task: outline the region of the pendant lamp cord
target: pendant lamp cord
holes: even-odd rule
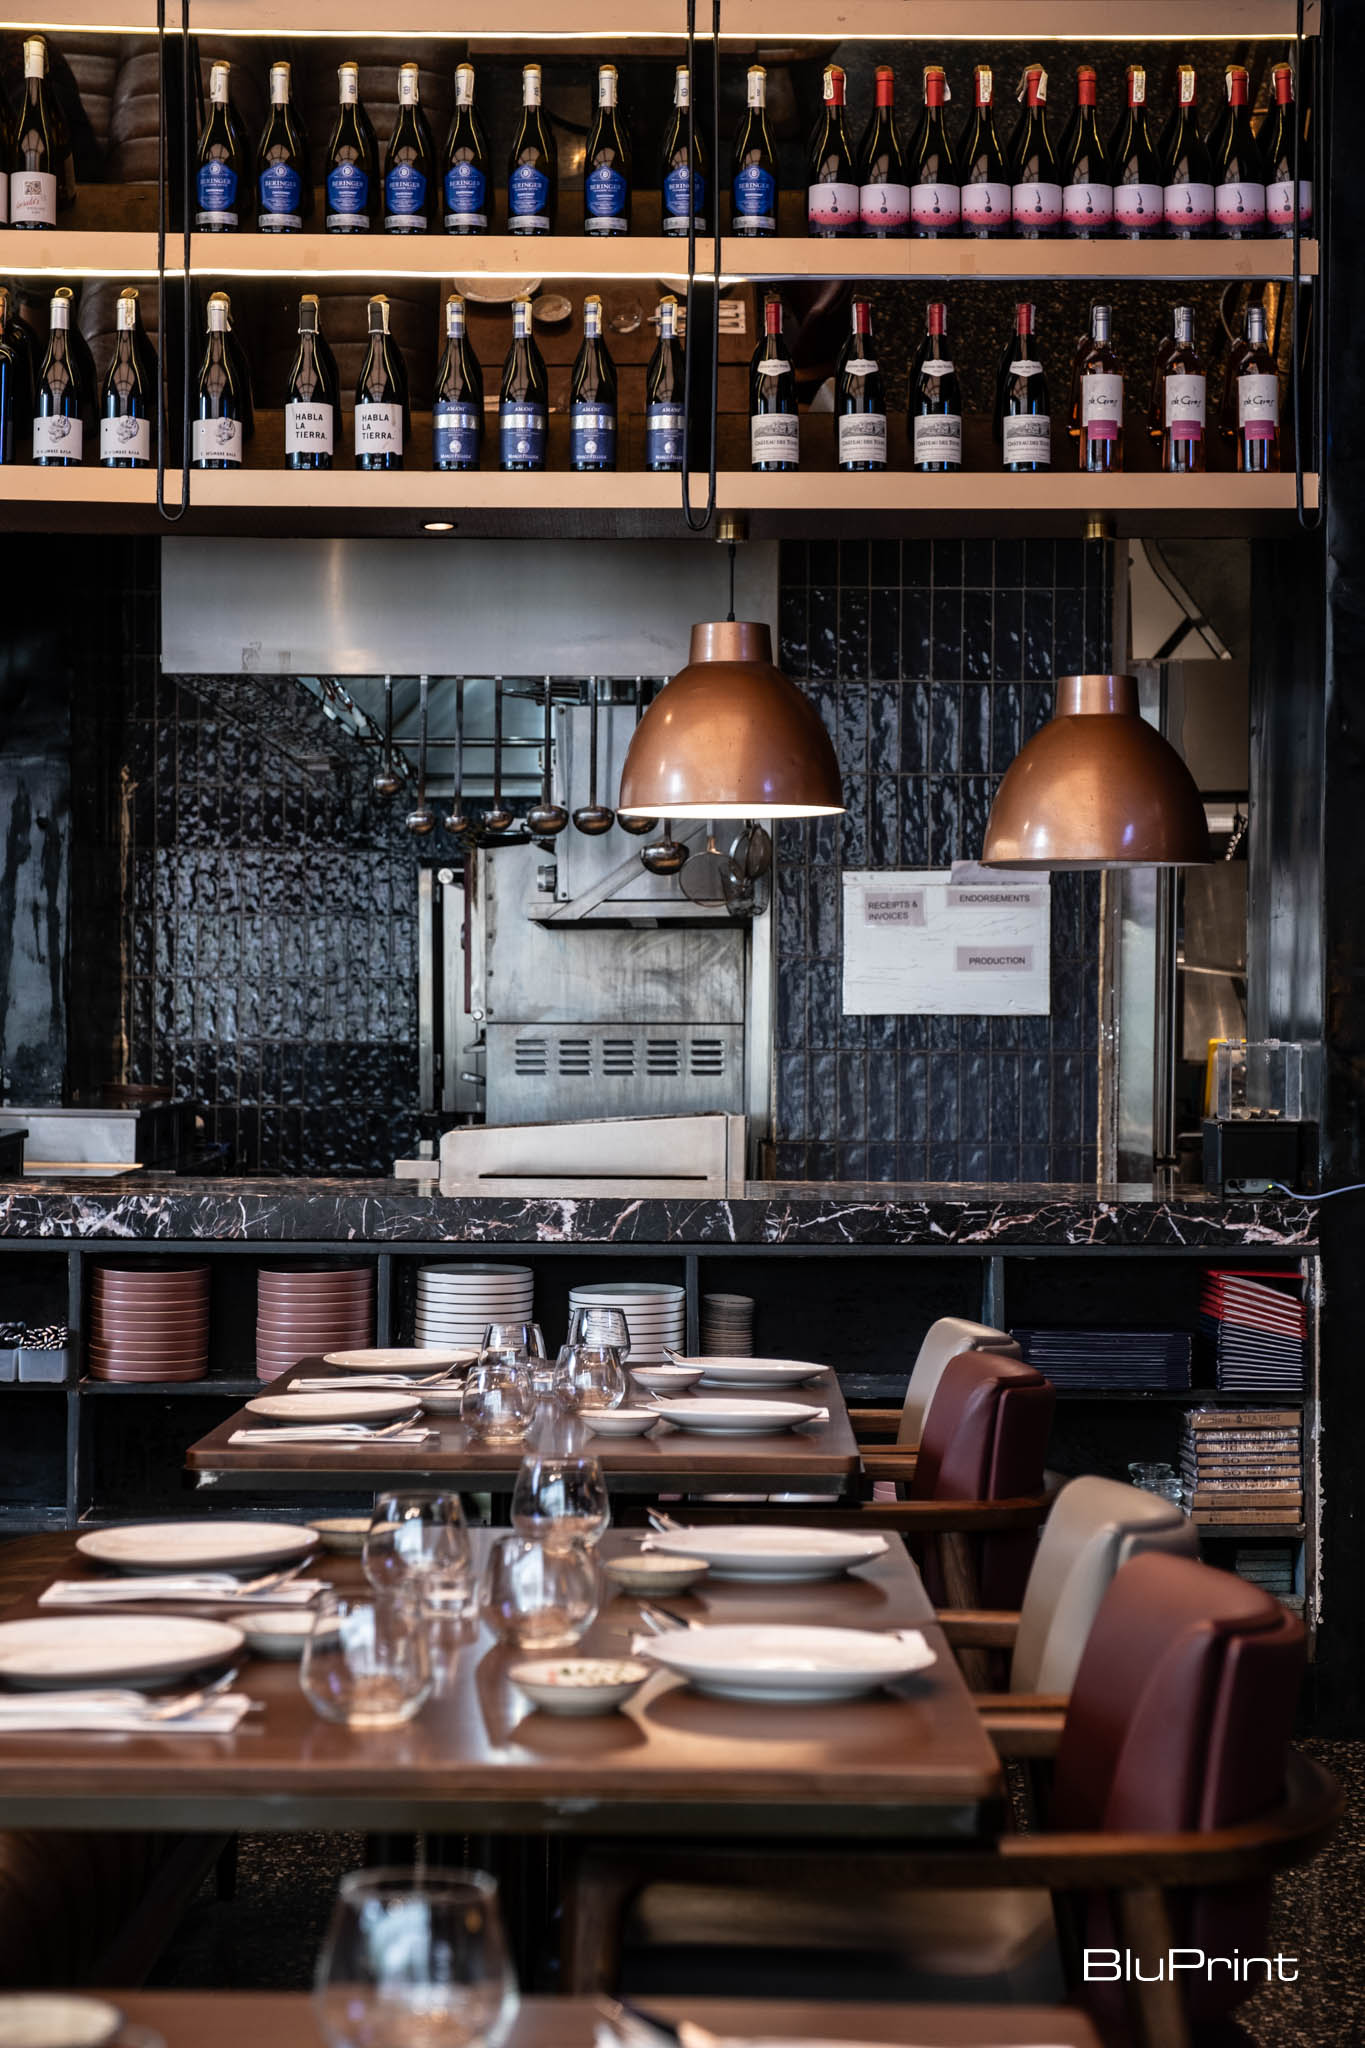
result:
[[[191,233],[189,115],[191,47],[188,24],[188,0],[181,0],[181,14],[182,276],[182,433],[180,502],[178,511],[168,511],[165,494],[166,446],[165,374],[167,365],[166,272],[166,247],[168,200],[167,161],[166,0],[157,0],[159,133],[158,140],[157,317],[157,456],[156,505],[165,523],[179,523],[189,510],[190,490],[189,410],[190,402],[190,242]]]
[[[721,276],[721,243],[719,217],[719,180],[720,0],[712,0],[712,290],[711,309],[712,341],[708,480],[706,505],[700,517],[695,516],[691,502],[690,477],[694,340],[693,313],[696,270],[695,141],[695,62],[696,0],[687,0],[688,142],[687,273],[684,346],[684,451],[681,475],[682,511],[688,530],[704,533],[714,517],[716,503],[719,369],[719,299]]]
[[[733,622],[735,618],[736,543],[732,538],[728,543],[729,593],[729,606],[727,614],[727,622]]]

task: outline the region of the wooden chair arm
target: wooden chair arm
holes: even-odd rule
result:
[[[973,1703],[980,1713],[1002,1716],[1013,1714],[1024,1716],[1038,1714],[1064,1717],[1070,1703],[1069,1695],[1052,1695],[1017,1693],[972,1692]]]
[[[982,1711],[980,1715],[982,1726],[1000,1756],[1007,1758],[1050,1758],[1057,1754],[1066,1715],[1059,1711],[1006,1712]],[[989,1695],[973,1695],[984,1701]]]
[[[1000,1610],[938,1609],[935,1618],[953,1647],[1012,1648],[1015,1642],[1019,1621],[1018,1611]]]
[[[862,1466],[866,1477],[873,1480],[893,1480],[907,1483],[913,1478],[918,1460],[918,1449],[908,1447],[860,1445]]]
[[[892,1408],[861,1408],[849,1411],[849,1418],[855,1437],[859,1441],[881,1437],[890,1437],[894,1442],[903,1416],[901,1410]]]

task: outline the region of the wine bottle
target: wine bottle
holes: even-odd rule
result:
[[[206,318],[206,346],[197,386],[196,415],[192,423],[191,466],[201,469],[239,468],[243,459],[244,435],[243,406],[238,373],[232,350],[228,347],[229,299],[225,293],[214,292],[208,302]]]
[[[230,94],[230,64],[219,59],[210,65],[210,108],[198,146],[195,227],[200,232],[231,232],[238,228],[249,197],[243,189],[245,150],[243,127]]]
[[[1172,307],[1168,330],[1158,342],[1154,355],[1152,376],[1148,404],[1148,434],[1160,446],[1165,430],[1163,389],[1166,366],[1175,347],[1175,314],[1177,309]]]
[[[1164,186],[1163,209],[1168,234],[1179,239],[1206,238],[1212,228],[1215,213],[1212,165],[1209,152],[1198,131],[1196,109],[1196,73],[1191,65],[1180,65],[1178,72],[1178,100],[1163,161]]]
[[[146,379],[146,352],[139,345],[139,293],[130,286],[121,292],[116,307],[116,331],[114,356],[102,387],[100,430],[100,462],[107,468],[134,468],[148,465],[152,455],[152,423],[156,408],[155,390]]]
[[[377,142],[373,128],[359,95],[358,64],[348,61],[338,66],[339,102],[338,116],[328,148],[325,169],[325,229],[333,233],[355,233],[369,231],[377,174]]]
[[[929,65],[923,71],[923,110],[906,154],[910,187],[911,233],[917,238],[937,238],[958,234],[961,218],[961,174],[946,131],[944,108],[947,95],[946,74],[941,66]]]
[[[958,147],[958,161],[961,177],[961,222],[963,235],[984,239],[1008,234],[1012,223],[1010,173],[995,131],[993,107],[993,75],[990,68],[980,64],[975,68],[974,111]]]
[[[1243,65],[1229,65],[1225,75],[1227,101],[1207,141],[1213,167],[1216,232],[1223,239],[1251,239],[1264,235],[1266,223],[1266,174],[1261,152],[1252,129],[1248,104],[1248,73]]]
[[[284,410],[285,467],[307,472],[333,469],[336,429],[340,416],[339,380],[335,359],[321,331],[319,301],[314,293],[301,296],[298,311],[298,345],[286,384]]]
[[[513,336],[502,374],[499,411],[500,465],[505,472],[537,470],[545,468],[547,436],[548,386],[544,362],[533,335],[531,301],[521,297],[513,306]]]
[[[50,229],[56,226],[60,145],[56,101],[47,80],[48,50],[43,37],[28,37],[23,44],[25,95],[16,126],[13,160],[9,183],[9,221],[17,229]]]
[[[1016,234],[1025,239],[1036,239],[1053,233],[1061,222],[1063,213],[1061,175],[1046,124],[1047,73],[1041,64],[1029,64],[1020,93],[1025,106],[1011,148],[1011,206]]]
[[[1258,138],[1266,172],[1266,217],[1268,233],[1292,238],[1294,227],[1295,137],[1297,128],[1299,140],[1298,219],[1302,235],[1312,232],[1314,208],[1309,125],[1307,120],[1298,128],[1294,99],[1294,78],[1292,66],[1286,61],[1274,66],[1275,107],[1263,124]]]
[[[385,232],[420,235],[429,231],[430,209],[435,198],[435,150],[431,131],[419,101],[419,65],[406,62],[399,67],[398,90],[399,112],[385,157],[384,180]]]
[[[13,432],[16,450],[21,440],[26,438],[37,407],[37,378],[39,363],[33,333],[20,317],[16,295],[8,286],[0,285],[0,343],[7,348],[14,364],[13,408]]]
[[[1130,65],[1127,74],[1127,108],[1112,137],[1110,152],[1114,183],[1114,224],[1119,238],[1137,240],[1160,236],[1164,231],[1165,177],[1160,153],[1150,133],[1146,103],[1146,73],[1142,66]]]
[[[258,228],[263,232],[299,232],[302,228],[305,209],[305,191],[310,195],[306,145],[291,104],[291,65],[285,61],[270,65],[270,112],[257,154]]]
[[[1173,307],[1173,343],[1162,372],[1162,406],[1163,432],[1161,466],[1165,472],[1195,473],[1206,468],[1206,375],[1194,343],[1194,309],[1186,304]]]
[[[913,467],[920,473],[958,472],[962,465],[962,403],[960,385],[947,340],[946,305],[933,301],[928,307],[926,336],[917,352],[911,375],[910,415]]]
[[[539,64],[528,64],[523,67],[522,112],[510,154],[508,181],[508,232],[514,234],[549,234],[552,230],[557,194],[557,161],[548,136],[541,109],[542,78]]]
[[[355,467],[359,470],[402,470],[410,426],[406,369],[389,330],[389,300],[384,294],[373,294],[368,303],[368,344],[355,391]]]
[[[836,460],[841,471],[884,471],[887,466],[887,426],[884,387],[873,344],[870,303],[865,297],[853,298],[851,331],[840,348],[835,374]]]
[[[862,233],[869,238],[905,238],[910,228],[910,190],[894,110],[894,71],[884,64],[876,69],[874,111],[861,142],[858,154],[860,187],[859,204]]]
[[[584,299],[584,337],[572,369],[570,389],[570,423],[571,467],[577,471],[610,471],[616,468],[617,418],[617,374],[602,336],[602,307],[600,297],[592,293]]]
[[[1005,469],[1013,473],[1032,473],[1051,467],[1051,429],[1047,383],[1034,341],[1034,305],[1020,303],[1016,309],[1014,350],[1004,380],[1002,411],[1002,456]]]
[[[799,466],[799,420],[795,373],[784,346],[782,335],[782,305],[780,295],[771,291],[765,298],[763,336],[755,350],[750,367],[751,468],[756,471],[795,471]]]
[[[74,290],[67,284],[55,288],[53,298],[64,302],[66,310],[67,348],[80,394],[82,421],[87,439],[92,442],[97,438],[100,396],[102,381],[98,373],[92,351],[79,325]]]
[[[465,236],[488,232],[489,156],[485,133],[474,106],[475,73],[472,64],[463,61],[455,70],[455,105],[444,154],[442,179],[443,225],[448,233]]]
[[[652,471],[669,471],[682,469],[685,451],[684,366],[683,350],[677,335],[677,300],[670,295],[661,299],[658,308],[658,340],[646,370],[645,467]]]
[[[433,406],[433,469],[445,471],[476,470],[480,465],[484,420],[484,387],[482,369],[468,338],[465,301],[458,293],[450,293],[445,302],[445,348],[436,375]]]
[[[1090,342],[1080,362],[1079,387],[1079,467],[1093,473],[1120,471],[1123,467],[1124,375],[1111,344],[1111,308],[1097,304],[1091,310]]]
[[[776,158],[766,119],[766,70],[758,64],[748,68],[746,110],[736,135],[733,154],[731,188],[731,231],[738,238],[752,238],[776,235],[778,190]]]
[[[613,64],[598,66],[597,110],[587,143],[584,180],[585,233],[598,236],[614,236],[628,234],[631,191],[631,151],[618,110],[618,72]]]
[[[1076,105],[1058,152],[1063,188],[1063,227],[1068,238],[1091,239],[1107,235],[1112,228],[1118,160],[1106,153],[1100,142],[1095,111],[1097,78],[1094,67],[1084,63],[1077,68]],[[1158,184],[1157,220],[1160,224],[1160,190]]]
[[[39,371],[32,448],[33,462],[39,466],[79,466],[83,460],[83,415],[87,402],[70,342],[69,318],[72,300],[59,292],[51,299],[48,346]]]
[[[675,68],[673,111],[662,148],[660,177],[662,233],[666,236],[687,236],[689,197],[697,235],[706,233],[707,179],[707,158],[699,125],[694,124],[689,177],[688,113],[690,96],[690,79],[686,64]]]
[[[1237,470],[1244,472],[1267,473],[1279,470],[1279,377],[1267,344],[1266,308],[1260,304],[1247,309],[1244,343],[1229,382],[1232,389]]]
[[[839,65],[826,66],[823,76],[823,105],[808,150],[807,231],[815,237],[830,238],[854,235],[858,232],[860,193],[857,170],[847,136],[844,112],[845,73]]]

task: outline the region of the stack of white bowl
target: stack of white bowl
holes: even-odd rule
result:
[[[418,1348],[439,1349],[480,1348],[486,1328],[494,1322],[533,1322],[534,1275],[532,1269],[523,1266],[465,1262],[454,1262],[418,1268],[415,1341]]]
[[[646,1281],[620,1282],[575,1286],[570,1293],[570,1316],[579,1309],[608,1308],[623,1311],[630,1333],[629,1366],[665,1363],[665,1348],[679,1353],[685,1348],[686,1322],[685,1291],[682,1286]]]
[[[703,1295],[701,1302],[701,1351],[704,1356],[748,1358],[753,1356],[754,1299],[739,1295],[718,1293]]]

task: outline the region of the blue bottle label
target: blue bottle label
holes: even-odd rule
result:
[[[398,223],[404,227],[425,229],[427,223],[424,211],[427,183],[425,175],[412,163],[399,163],[386,170],[385,177],[386,228]]]
[[[238,223],[236,208],[239,181],[236,171],[228,164],[219,160],[209,160],[199,166],[197,176],[197,226],[209,224],[235,227]]]
[[[368,209],[369,191],[368,173],[352,161],[336,164],[329,172],[326,179],[327,228],[338,226],[366,229],[369,225]]]
[[[295,229],[301,226],[302,181],[299,172],[288,163],[274,163],[263,167],[259,179],[259,208],[258,225],[264,229]]]
[[[517,403],[503,405],[500,410],[500,459],[504,467],[542,467],[545,459],[547,427],[546,411],[543,405]]]
[[[776,184],[772,173],[757,165],[748,165],[738,170],[733,181],[732,194],[734,214],[748,226],[775,229]]]
[[[663,209],[662,230],[665,235],[687,234],[688,173],[685,167],[679,166],[668,172],[663,182]],[[692,206],[698,232],[705,230],[705,178],[701,172],[695,170],[691,176]]]
[[[614,467],[616,456],[616,416],[614,410],[594,403],[574,403],[571,408],[570,428],[571,440],[571,461],[575,466]]]
[[[548,215],[549,179],[545,173],[533,166],[523,164],[513,168],[509,180],[509,226],[515,231],[548,231],[550,226]]]
[[[589,233],[624,233],[626,228],[627,181],[620,171],[608,166],[599,166],[588,173],[585,183],[586,226]]]
[[[475,406],[467,401],[438,400],[433,407],[433,458],[436,465],[448,464],[474,467],[478,465],[482,418]]]
[[[680,402],[651,403],[646,410],[646,461],[652,467],[682,468],[684,448],[684,409]]]
[[[486,204],[486,177],[476,165],[469,162],[458,162],[448,168],[444,178],[445,223],[446,229],[469,228],[485,229],[487,225]]]

